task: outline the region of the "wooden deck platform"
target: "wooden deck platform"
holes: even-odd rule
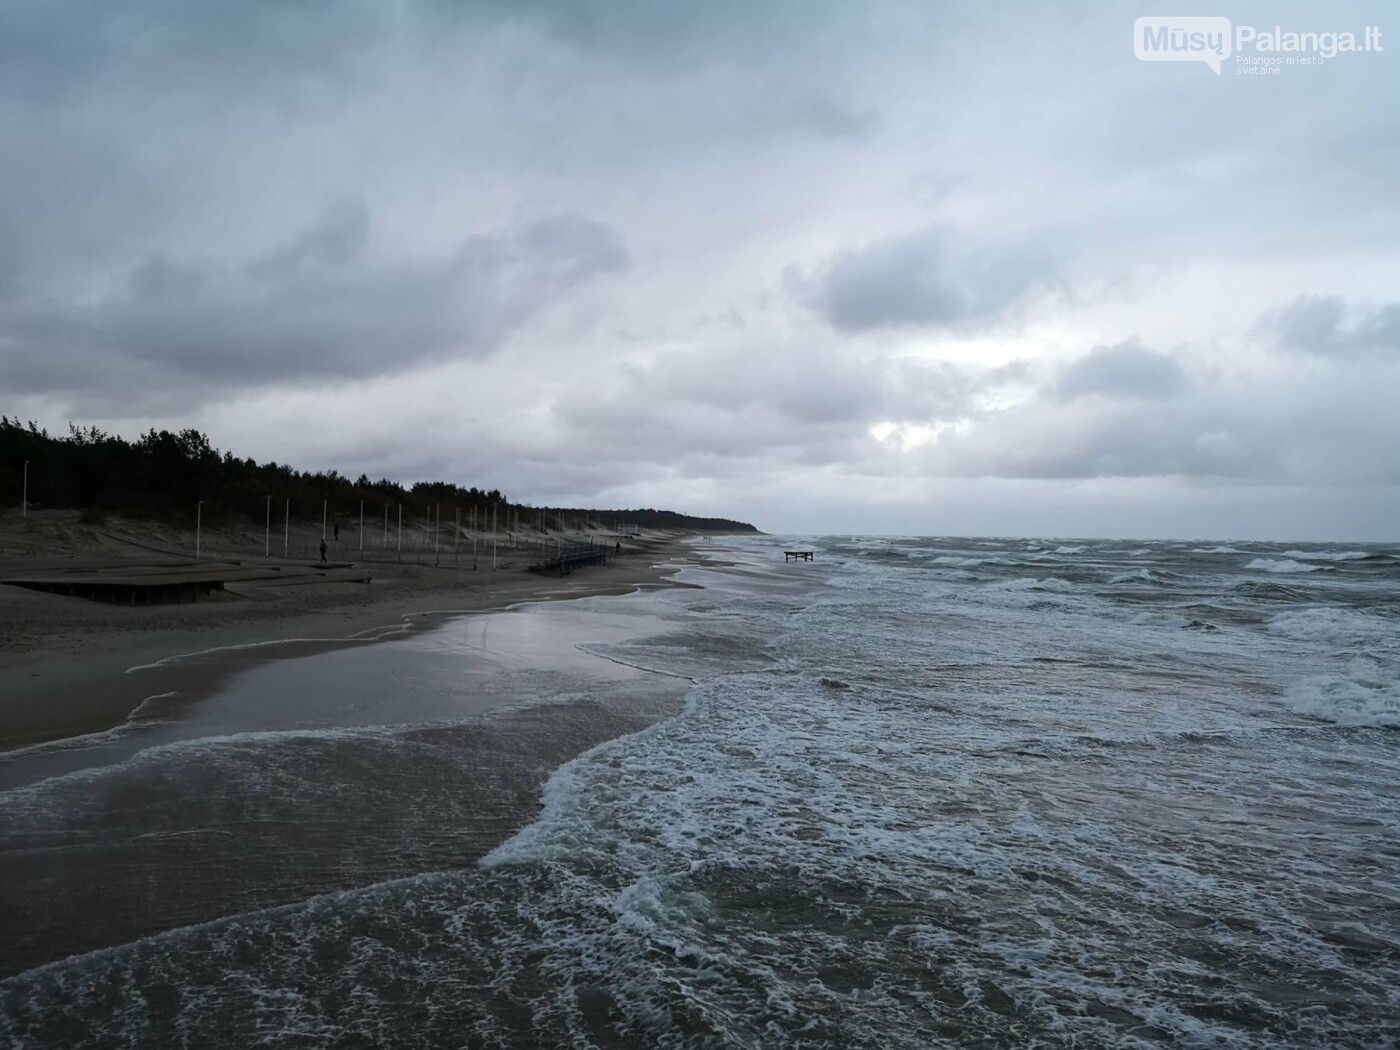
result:
[[[225,591],[227,584],[251,584],[261,588],[323,582],[369,582],[369,568],[357,568],[350,562],[303,564],[247,564],[240,562],[216,561],[202,562],[110,561],[90,562],[11,563],[0,566],[0,583],[50,593],[120,604],[155,604],[198,601],[199,597]]]
[[[605,544],[566,544],[527,567],[529,571],[540,573],[556,573],[561,576],[568,575],[574,568],[597,564],[606,564],[608,555],[613,548]]]

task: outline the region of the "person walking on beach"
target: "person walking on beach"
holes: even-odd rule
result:
[[[338,543],[339,535],[339,527],[338,523],[334,525],[334,538]]]
[[[319,544],[320,556],[320,561],[325,564],[327,560],[326,553],[327,555],[327,545],[323,537]]]

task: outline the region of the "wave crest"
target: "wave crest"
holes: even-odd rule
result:
[[[1247,569],[1281,574],[1290,573],[1300,573],[1317,571],[1322,566],[1305,564],[1292,559],[1255,558],[1244,567]]]

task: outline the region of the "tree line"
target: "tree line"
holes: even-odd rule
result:
[[[133,442],[93,426],[70,425],[67,435],[54,436],[34,423],[0,416],[0,507],[18,507],[23,497],[24,465],[27,461],[29,506],[82,509],[183,523],[194,518],[195,501],[202,501],[205,521],[212,523],[240,518],[263,521],[269,496],[277,509],[289,502],[293,518],[320,520],[323,502],[343,518],[363,506],[376,511],[384,505],[460,507],[465,518],[475,507],[480,521],[495,508],[498,515],[524,508],[520,522],[535,521],[534,509],[508,501],[498,489],[485,490],[441,481],[419,481],[410,486],[385,478],[373,481],[363,474],[353,481],[334,470],[310,472],[272,461],[261,463],[215,449],[206,435],[195,429],[149,431]],[[558,513],[570,520],[602,516],[646,526],[756,532],[751,525],[717,518],[694,518],[672,512],[647,509],[626,511],[552,510],[541,518],[546,527],[553,527]]]

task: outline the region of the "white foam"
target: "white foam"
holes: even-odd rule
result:
[[[1007,591],[1011,592],[1033,590],[1060,593],[1069,593],[1075,590],[1074,585],[1063,579],[1056,577],[1035,578],[1029,577],[1019,577],[1014,579],[987,584],[984,589],[990,591]]]
[[[1291,559],[1283,559],[1255,558],[1244,567],[1247,569],[1279,574],[1292,574],[1316,571],[1320,566],[1304,564]]]
[[[1306,561],[1316,561],[1339,562],[1364,559],[1370,557],[1369,553],[1364,551],[1317,551],[1311,552],[1295,550],[1285,551],[1285,557]]]
[[[1310,606],[1305,608],[1286,611],[1278,614],[1268,621],[1265,629],[1271,634],[1299,641],[1345,645],[1368,644],[1387,640],[1400,641],[1400,627],[1389,621],[1341,607],[1327,606]]]
[[[1053,553],[1060,555],[1076,555],[1084,552],[1087,548],[1084,546],[1075,546],[1063,545],[1056,548]]]
[[[1244,552],[1234,547],[1226,545],[1220,545],[1214,547],[1206,548],[1198,547],[1192,548],[1192,552],[1197,553],[1226,554],[1239,554]]]
[[[1158,582],[1158,578],[1149,570],[1142,568],[1115,575],[1110,580],[1110,584],[1119,584],[1139,582]]]
[[[1345,674],[1320,675],[1303,680],[1288,689],[1284,697],[1294,711],[1345,726],[1400,727],[1400,683],[1369,661],[1355,660]]]
[[[233,652],[291,645],[328,644],[338,645],[379,640],[379,635],[367,636],[368,632],[361,632],[355,635],[338,638],[295,638],[273,639],[254,642],[219,646],[187,653],[174,654],[148,663],[133,665],[125,669],[124,674],[155,669],[179,662],[226,652]],[[376,628],[371,630],[398,632],[408,628]]]

